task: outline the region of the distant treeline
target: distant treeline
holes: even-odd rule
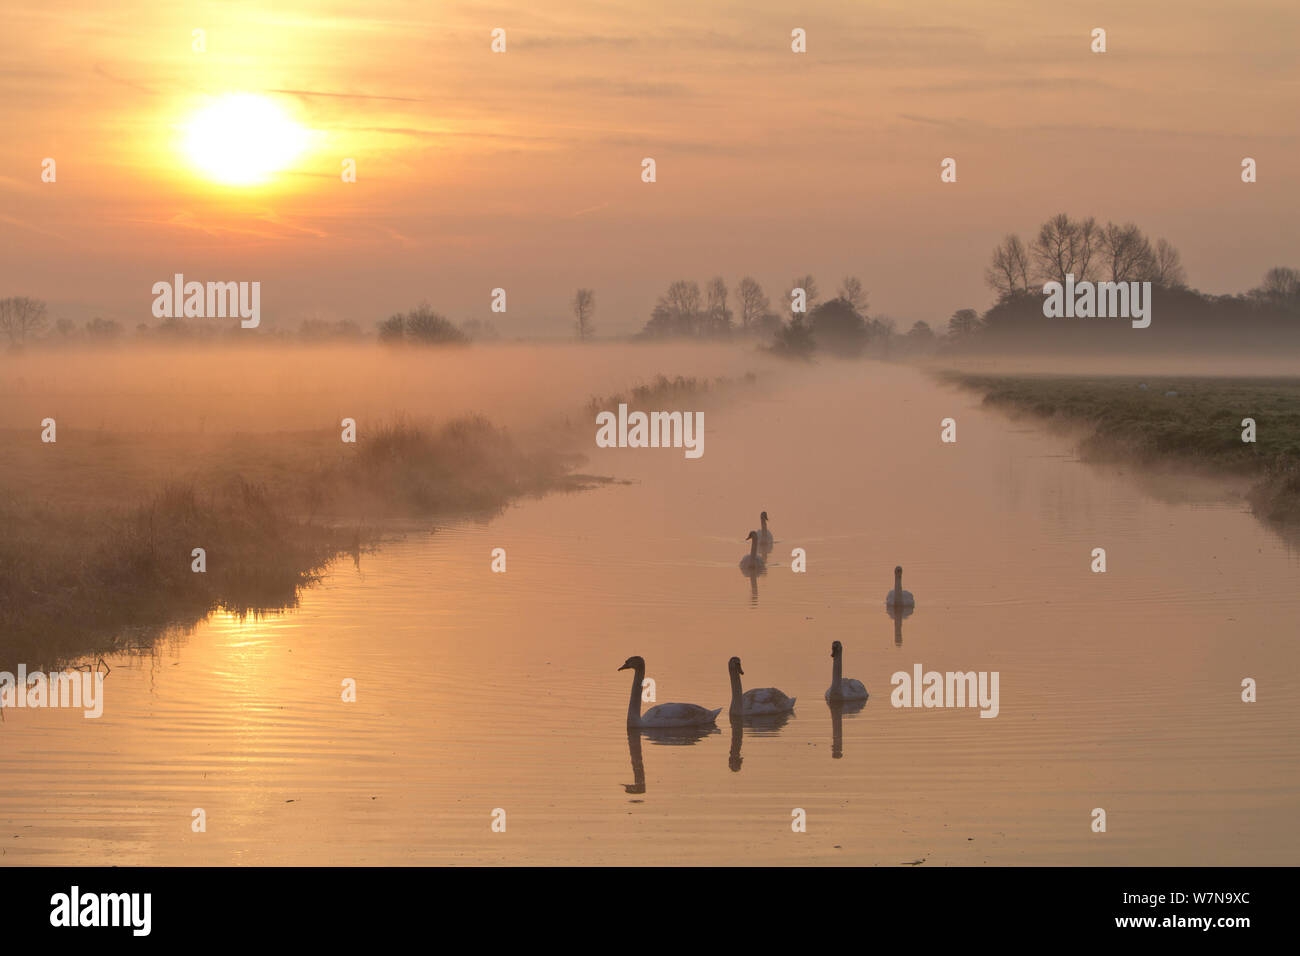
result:
[[[835,298],[819,302],[817,283],[811,275],[792,280],[784,306],[788,319],[776,314],[758,282],[746,276],[736,288],[737,311],[729,309],[727,285],[720,277],[710,281],[703,292],[695,281],[675,280],[660,297],[640,336],[711,338],[750,335],[769,341],[772,352],[802,358],[818,351],[842,355],[1086,347],[1171,347],[1183,349],[1242,346],[1249,348],[1300,341],[1300,270],[1278,266],[1267,271],[1258,287],[1237,295],[1212,295],[1188,288],[1179,251],[1163,237],[1152,241],[1137,226],[1057,215],[1044,222],[1030,243],[1011,233],[993,250],[984,278],[998,298],[983,314],[973,308],[958,309],[943,324],[942,336],[923,320],[900,335],[889,318],[868,316],[866,292],[856,276],[845,279]],[[1152,324],[1137,336],[1127,320],[1107,318],[1045,318],[1043,283],[1066,281],[1069,275],[1076,285],[1085,282],[1151,282]],[[804,312],[792,311],[798,289],[804,290]]]
[[[167,318],[156,324],[140,323],[130,330],[122,322],[97,317],[79,325],[64,317],[50,323],[46,303],[26,297],[0,298],[0,341],[16,346],[28,344],[110,344],[134,341],[145,342],[194,342],[247,341],[248,331],[235,324],[220,324],[204,318],[192,319]],[[377,340],[392,344],[405,343],[445,345],[498,339],[500,335],[490,320],[466,319],[457,324],[423,304],[405,313],[399,313],[377,323],[373,333],[351,320],[306,319],[294,330],[263,328],[258,330],[258,340],[298,341],[311,342]]]
[[[1094,218],[1074,219],[1063,213],[1046,220],[1029,244],[1009,233],[993,251],[984,278],[998,300],[982,314],[971,308],[957,310],[948,320],[946,345],[954,349],[1003,351],[1016,348],[1091,347],[1159,348],[1259,347],[1300,341],[1300,270],[1286,267],[1268,268],[1259,286],[1237,295],[1211,295],[1188,287],[1179,252],[1163,237],[1153,242],[1134,224],[1097,223]],[[1069,275],[1077,286],[1081,282],[1151,282],[1151,326],[1137,332],[1122,318],[1045,318],[1043,285],[1048,282],[1064,283]]]
[[[985,281],[998,298],[988,310],[958,309],[935,329],[928,321],[917,321],[903,334],[886,315],[869,316],[867,293],[859,277],[845,277],[834,297],[823,300],[812,274],[793,278],[776,308],[758,280],[746,275],[731,290],[723,278],[673,281],[656,302],[637,339],[751,340],[779,355],[801,358],[820,352],[848,356],[1033,348],[1152,347],[1188,349],[1300,343],[1300,270],[1284,267],[1269,268],[1256,288],[1234,295],[1212,295],[1189,288],[1179,253],[1164,237],[1152,241],[1135,225],[1072,218],[1063,212],[1046,220],[1028,243],[1011,233],[995,247],[984,273]],[[50,323],[44,302],[26,297],[0,298],[0,334],[12,344],[78,342],[224,340],[247,333],[237,326],[171,318],[129,331],[116,321],[96,318],[79,327],[66,318]],[[1043,283],[1066,283],[1068,275],[1076,282],[1150,282],[1152,323],[1137,334],[1125,320],[1112,318],[1046,318],[1043,313]],[[374,323],[377,340],[390,344],[447,345],[499,338],[491,322],[472,318],[456,324],[425,304]],[[258,337],[289,341],[364,340],[373,334],[356,322],[308,319],[295,332],[262,328]],[[570,303],[576,337],[583,341],[594,336],[595,292],[579,288]]]
[[[848,356],[861,355],[872,349],[887,349],[891,340],[896,338],[893,319],[867,316],[868,295],[859,277],[845,277],[835,297],[822,302],[818,283],[811,274],[793,278],[786,293],[790,319],[783,322],[760,283],[752,277],[741,278],[735,290],[733,311],[728,286],[720,276],[709,281],[702,290],[695,280],[675,280],[658,300],[639,338],[648,339],[679,338],[716,339],[751,337],[765,344],[774,352],[792,357],[807,357],[817,349]],[[933,342],[934,334],[927,322],[917,322],[903,339],[916,344]]]

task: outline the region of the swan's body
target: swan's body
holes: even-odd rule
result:
[[[698,705],[678,703],[666,703],[655,706],[639,716],[638,726],[648,728],[684,727],[697,726],[715,723],[721,708],[710,710]]]
[[[902,567],[898,565],[895,569],[895,587],[888,592],[885,601],[887,605],[897,608],[914,607],[915,601],[912,593],[902,588]]]
[[[760,516],[761,524],[761,529],[759,533],[759,548],[763,549],[765,552],[769,552],[773,549],[774,541],[773,537],[767,526],[768,518],[767,512],[763,511]]]
[[[668,728],[701,726],[715,723],[721,708],[710,710],[695,704],[673,703],[658,704],[642,714],[640,710],[642,684],[645,673],[645,662],[640,656],[629,657],[618,670],[633,669],[634,675],[628,711],[627,726],[634,728]]]
[[[868,691],[862,683],[855,679],[842,677],[842,644],[838,641],[834,641],[832,645],[833,671],[831,684],[825,694],[825,698],[829,701],[862,701],[868,698]]]
[[[773,687],[753,689],[747,692],[743,691],[740,678],[743,673],[739,657],[732,657],[728,664],[732,690],[732,695],[729,715],[746,717],[784,714],[793,710],[796,699]]]
[[[753,572],[765,570],[765,560],[758,554],[759,534],[752,530],[746,538],[752,543],[750,553],[741,559],[739,566],[742,571]]]

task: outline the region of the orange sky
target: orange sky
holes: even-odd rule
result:
[[[3,0],[0,69],[0,294],[44,297],[53,315],[153,323],[151,285],[179,271],[194,279],[261,281],[264,329],[314,316],[372,322],[425,299],[453,318],[491,318],[506,335],[569,334],[568,298],[579,284],[597,290],[596,328],[605,335],[636,331],[669,280],[754,274],[777,301],[792,275],[812,272],[828,292],[849,272],[863,277],[874,313],[941,323],[956,308],[989,304],[981,273],[991,247],[1008,230],[1027,234],[1054,211],[1133,221],[1180,248],[1192,285],[1215,293],[1246,289],[1272,264],[1300,265],[1298,129],[1300,7],[1291,0],[1066,3],[887,0],[879,2],[432,3],[397,2],[169,3]],[[206,99],[236,90],[267,95],[311,131],[311,144],[290,170],[260,187],[223,187],[204,178],[179,148],[180,128]],[[1240,183],[1242,156],[1259,161],[1259,183]],[[939,160],[957,158],[958,183],[940,184]],[[1109,53],[1089,52],[1089,31],[1107,28]],[[507,288],[509,313],[490,313],[490,290]],[[791,28],[808,30],[808,54],[790,53]],[[508,53],[489,51],[491,28],[506,28]],[[357,159],[358,183],[339,180],[342,158]],[[658,183],[641,183],[640,160],[657,160]],[[43,157],[57,160],[57,183],[39,181]],[[193,29],[206,30],[206,53],[191,50]]]

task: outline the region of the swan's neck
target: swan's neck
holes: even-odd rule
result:
[[[757,536],[751,540],[751,556],[756,556],[758,545],[758,540]]]
[[[743,690],[739,673],[732,672],[730,675],[731,685],[731,701],[729,713],[734,714],[738,714],[743,713]]]
[[[636,668],[634,672],[628,710],[628,725],[635,725],[640,723],[640,697],[644,674],[644,668]]]
[[[833,657],[833,672],[831,688],[833,694],[838,693],[842,678],[842,655],[837,655]]]
[[[762,530],[767,531],[767,525],[768,519],[765,517],[761,517],[761,526]]]
[[[894,602],[898,604],[902,603],[903,598],[902,585],[902,576],[900,571],[895,574],[894,597]]]

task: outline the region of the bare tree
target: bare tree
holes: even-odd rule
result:
[[[669,309],[682,333],[687,334],[696,334],[702,302],[701,290],[694,280],[677,280],[670,285],[665,295],[661,300]]]
[[[27,297],[11,297],[0,300],[0,330],[4,331],[12,344],[22,344],[29,335],[40,332],[48,322],[45,302]]]
[[[1268,270],[1258,291],[1263,297],[1275,303],[1285,306],[1292,306],[1300,302],[1300,271],[1287,267],[1275,267]]]
[[[848,276],[843,280],[838,296],[849,304],[857,314],[865,316],[868,306],[868,295],[860,279],[854,276]]]
[[[747,331],[754,327],[770,310],[770,302],[757,280],[747,276],[741,279],[738,285],[737,296],[740,306],[741,324],[743,329]]]
[[[1031,265],[1029,253],[1021,239],[1016,234],[1008,234],[994,251],[991,263],[985,272],[985,282],[1003,297],[1017,293],[1029,291]]]
[[[1097,228],[1095,219],[1072,220],[1062,212],[1044,223],[1030,248],[1039,277],[1045,281],[1065,282],[1066,276],[1072,274],[1076,282],[1090,280],[1092,273],[1091,266],[1097,243]]]
[[[422,303],[405,315],[404,328],[406,340],[422,344],[455,344],[467,342],[469,338],[450,320],[433,310],[428,303]]]
[[[973,309],[959,309],[951,316],[948,325],[948,335],[953,338],[965,337],[979,330],[981,325],[977,312]]]
[[[572,303],[572,307],[575,317],[575,326],[578,338],[585,341],[593,332],[592,318],[594,314],[595,304],[594,290],[581,288],[576,291]]]
[[[707,299],[706,312],[708,324],[708,333],[718,335],[726,335],[731,331],[732,319],[732,314],[727,307],[728,290],[724,280],[720,277],[715,277],[706,285],[706,295]]]
[[[1179,289],[1186,287],[1186,274],[1181,263],[1180,253],[1165,239],[1160,237],[1156,244],[1147,275],[1142,278],[1162,288]]]
[[[643,334],[654,337],[694,336],[700,334],[702,323],[702,294],[697,282],[688,280],[675,280],[658,300],[647,323]]]
[[[1098,247],[1111,281],[1116,282],[1139,281],[1152,272],[1155,254],[1148,239],[1143,235],[1137,226],[1131,223],[1121,226],[1108,222],[1098,233]]]

